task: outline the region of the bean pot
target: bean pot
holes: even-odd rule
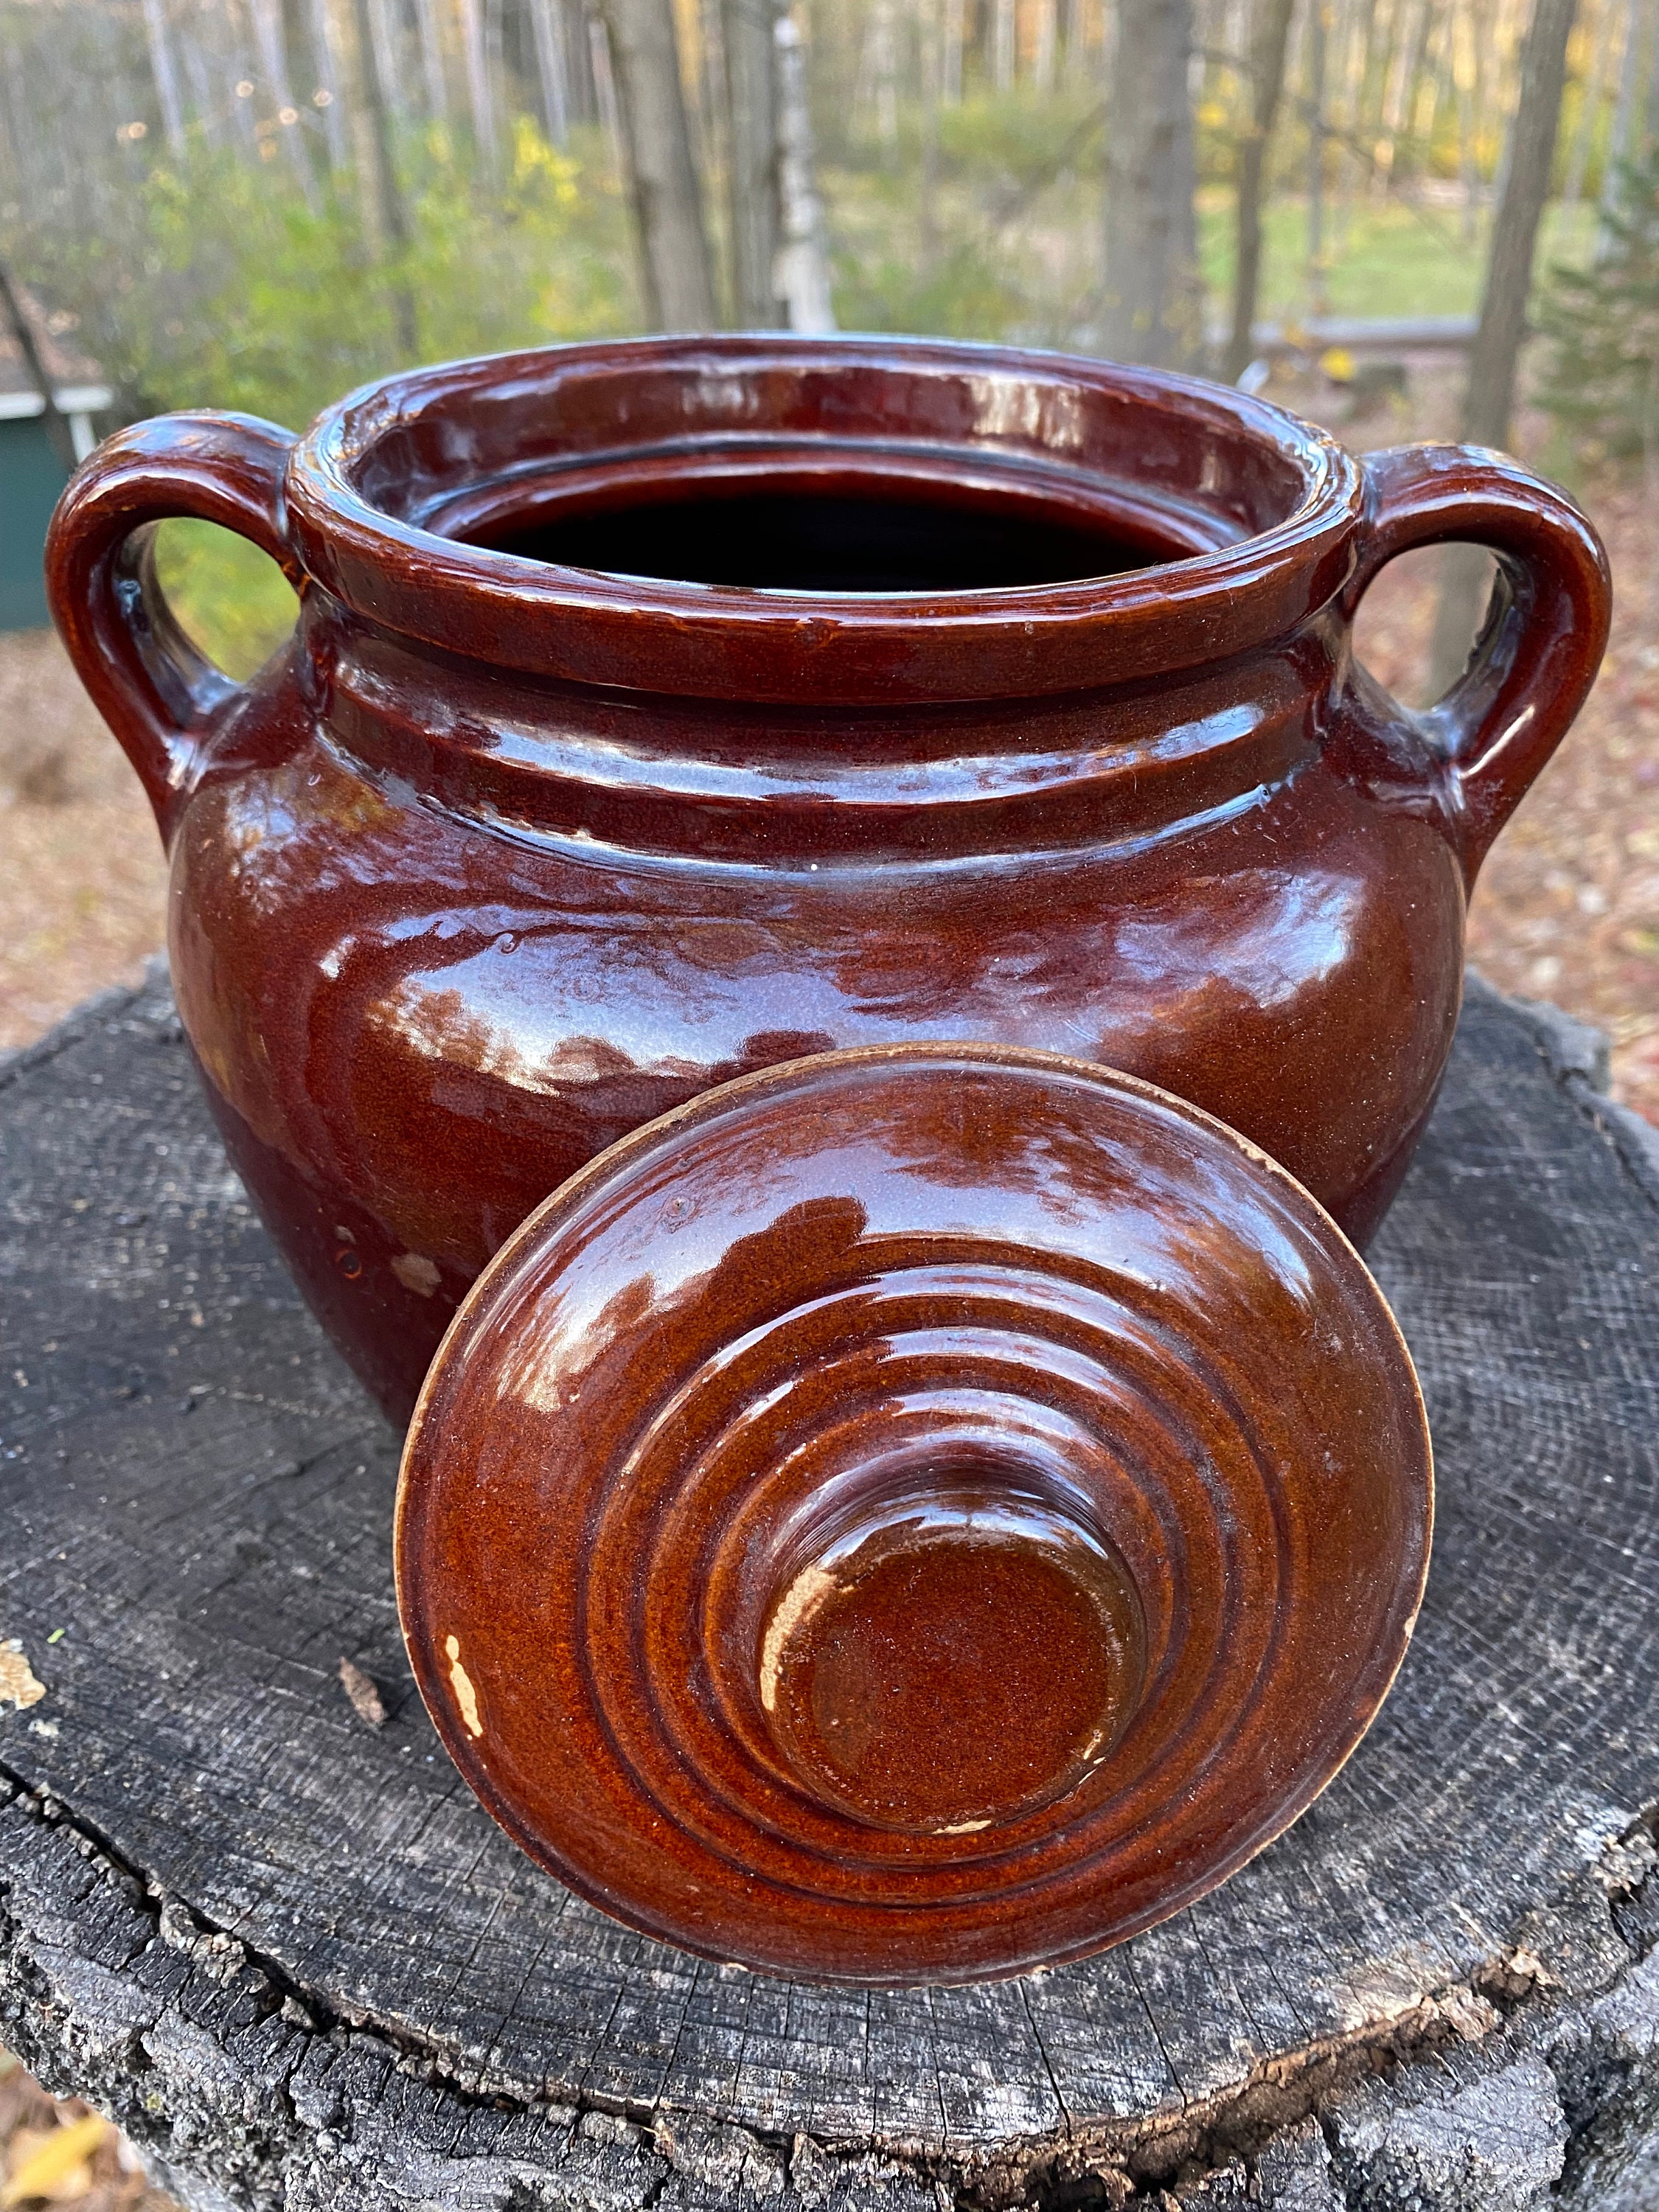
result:
[[[301,437],[244,416],[174,415],[119,433],[82,465],[57,512],[47,557],[53,611],[82,677],[143,779],[172,860],[168,949],[181,1017],[231,1156],[319,1315],[389,1414],[402,1420],[467,1285],[541,1200],[609,1144],[718,1083],[830,1049],[958,1040],[1052,1052],[1129,1072],[1220,1118],[1285,1167],[1363,1243],[1395,1191],[1435,1096],[1458,1011],[1466,902],[1483,854],[1582,703],[1605,643],[1610,586],[1594,532],[1561,493],[1500,454],[1435,445],[1353,459],[1326,435],[1239,392],[1103,362],[958,343],[690,337],[550,349],[394,376],[342,401]],[[1407,547],[1456,538],[1491,547],[1499,580],[1468,671],[1431,713],[1405,712],[1355,662],[1354,611],[1378,568]],[[185,641],[155,584],[152,526],[181,514],[238,530],[280,562],[301,594],[294,639],[246,685],[229,683]]]

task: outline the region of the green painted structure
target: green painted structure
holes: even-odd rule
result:
[[[67,475],[50,438],[43,413],[0,419],[0,631],[43,626],[49,621],[42,578],[42,553],[48,520]]]

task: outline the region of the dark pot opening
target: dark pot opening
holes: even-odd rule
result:
[[[838,593],[932,592],[1029,586],[1121,574],[1185,551],[1139,544],[1007,501],[975,507],[915,497],[749,492],[708,494],[692,500],[650,500],[598,514],[581,514],[471,540],[518,556],[603,573],[731,587]]]

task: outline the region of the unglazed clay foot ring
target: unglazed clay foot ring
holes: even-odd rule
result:
[[[1375,1714],[1404,1652],[1425,1573],[1432,1507],[1429,1439],[1411,1363],[1382,1297],[1349,1244],[1299,1184],[1233,1132],[1156,1088],[1085,1063],[991,1046],[872,1048],[796,1061],[708,1093],[602,1154],[534,1213],[477,1283],[434,1363],[407,1441],[398,1507],[398,1601],[416,1677],[447,1747],[487,1808],[543,1866],[629,1925],[714,1958],[821,1980],[966,1981],[1079,1957],[1147,1926],[1216,1884],[1291,1821],[1338,1769]]]

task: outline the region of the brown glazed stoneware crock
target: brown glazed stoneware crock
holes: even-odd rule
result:
[[[1178,1098],[1085,1062],[1000,1046],[871,1047],[797,1061],[720,1087],[618,1142],[533,1213],[474,1286],[430,1371],[405,1446],[396,1534],[399,1606],[417,1681],[459,1770],[510,1834],[567,1883],[634,1927],[721,1960],[825,1981],[957,1982],[1061,1962],[1109,1944],[1193,1900],[1284,1829],[1337,1770],[1376,1712],[1404,1652],[1425,1582],[1432,1507],[1429,1435],[1411,1363],[1382,1294],[1328,1215],[1259,1149]]]
[[[1498,453],[1427,446],[1354,460],[1325,435],[1238,392],[1097,362],[953,343],[766,337],[668,338],[529,352],[399,375],[342,402],[301,437],[236,416],[179,415],[119,433],[83,465],[59,505],[47,555],[53,612],[84,682],[139,769],[172,857],[169,956],[181,1016],[232,1157],[319,1314],[390,1413],[402,1419],[465,1287],[535,1204],[601,1149],[649,1118],[745,1071],[839,1046],[967,1038],[1051,1049],[1127,1069],[1199,1103],[1281,1160],[1362,1243],[1388,1206],[1434,1097],[1458,1007],[1465,902],[1488,845],[1570,723],[1595,672],[1608,622],[1607,571],[1595,533],[1559,492]],[[1499,589],[1469,672],[1432,714],[1405,713],[1354,662],[1353,612],[1378,568],[1409,545],[1473,538],[1498,554]],[[239,530],[281,562],[301,593],[295,640],[245,686],[228,683],[181,636],[155,585],[150,526],[186,514]]]

